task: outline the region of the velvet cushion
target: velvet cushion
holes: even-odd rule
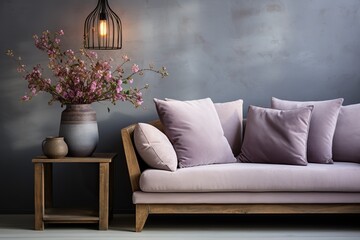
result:
[[[355,105],[341,106],[340,112],[337,123],[333,141],[333,161],[344,161],[355,162],[360,163],[360,104],[353,104]]]
[[[243,100],[239,99],[239,100],[229,102],[221,103],[215,103],[214,105],[220,120],[220,122],[224,132],[224,136],[225,136],[233,152],[234,156],[238,156],[240,152],[242,143],[243,119]]]
[[[324,101],[308,101],[302,102],[281,100],[273,97],[272,100],[272,108],[279,109],[292,109],[312,105],[314,106],[313,115],[312,113],[310,128],[309,132],[308,147],[307,158],[308,162],[319,163],[333,163],[332,156],[332,147],[334,134],[339,113],[343,100],[342,98]]]
[[[243,129],[243,102],[242,98],[237,100],[223,103],[214,103],[215,108],[217,112],[222,127],[224,132],[224,135],[228,142],[233,152],[234,156],[238,156],[240,152],[242,143]],[[175,99],[164,98],[165,100],[170,101]]]
[[[250,106],[248,111],[246,128],[244,140],[239,158],[240,162],[259,163],[275,163],[282,164],[307,165],[307,142],[312,110],[314,108],[310,106],[292,110],[280,110]]]
[[[134,133],[134,141],[137,151],[143,160],[152,168],[173,171],[177,170],[177,158],[176,153],[171,143],[165,134],[155,127],[149,124],[143,123],[139,123],[135,126]]]
[[[176,101],[178,100],[168,101],[154,99],[159,117],[164,127],[165,133],[172,143],[177,154],[178,162],[180,168],[219,163],[232,163],[236,161],[229,144],[225,136],[218,116],[213,103],[209,97],[205,99],[186,101]]]

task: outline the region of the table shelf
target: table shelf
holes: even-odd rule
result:
[[[62,209],[50,208],[45,210],[45,213],[43,217],[43,221],[49,223],[97,223],[99,220],[99,216],[98,212],[93,210],[77,209]]]

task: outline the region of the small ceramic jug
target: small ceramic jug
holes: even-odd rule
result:
[[[56,159],[65,157],[68,153],[68,147],[64,140],[64,137],[47,137],[42,143],[42,148],[44,155],[48,157],[49,158]]]

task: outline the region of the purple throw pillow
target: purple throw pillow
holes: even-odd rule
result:
[[[333,141],[333,161],[342,161],[355,162],[360,163],[360,104],[352,104],[354,105],[342,106],[340,112],[337,123]]]
[[[307,165],[307,144],[309,129],[313,106],[309,106],[291,110],[279,110],[267,108],[263,108],[254,106],[249,106],[247,118],[246,129],[243,144],[241,149],[241,153],[238,157],[241,162],[260,163],[288,164],[295,165]]]
[[[334,134],[339,113],[343,100],[343,98],[336,99],[324,101],[308,101],[302,102],[281,100],[273,97],[272,100],[272,108],[285,110],[288,109],[292,109],[312,105],[314,106],[310,127],[309,133],[307,158],[308,162],[317,163],[333,163],[332,156],[332,147]]]
[[[237,161],[233,154],[229,144],[225,136],[218,116],[213,103],[210,98],[190,101],[176,101],[178,100],[168,101],[154,99],[159,117],[164,127],[165,133],[172,143],[176,152],[178,159],[178,163],[180,168],[219,163],[233,163]]]
[[[228,142],[233,152],[234,156],[238,156],[240,152],[242,143],[243,129],[243,99],[239,99],[234,101],[222,103],[214,103],[215,108],[217,112],[222,128],[224,132],[224,135]],[[172,101],[175,99],[165,98],[166,101]]]

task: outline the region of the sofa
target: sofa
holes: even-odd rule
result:
[[[135,232],[141,232],[149,214],[356,214],[360,213],[360,172],[359,143],[354,142],[359,135],[360,127],[348,130],[349,125],[357,124],[359,106],[342,106],[342,98],[335,101],[291,102],[273,98],[271,109],[250,106],[247,115],[247,119],[243,119],[242,100],[221,104],[214,104],[207,99],[194,109],[190,109],[200,101],[154,100],[160,119],[147,124],[136,123],[122,129],[122,138],[131,186],[133,203],[136,207],[136,217]],[[211,119],[208,115],[197,124],[186,125],[195,118],[198,111],[200,117],[204,108],[207,113],[216,111],[215,124],[221,124],[221,129],[233,156],[222,162],[216,162],[220,156],[216,156],[215,162],[203,162],[204,155],[200,155],[201,159],[189,164],[189,156],[185,157],[182,162],[180,158],[193,151],[192,147],[202,147],[197,136],[204,133],[193,130],[191,125],[204,128]],[[156,128],[163,135],[145,135],[145,148],[141,149],[137,133],[139,126]],[[176,158],[176,165],[167,164],[165,168],[151,161],[161,155],[170,158]],[[218,152],[219,141],[214,144],[207,142],[208,146],[204,153],[209,159]],[[323,133],[319,129],[328,127],[333,125],[326,143],[326,137],[312,141],[311,137],[317,138]],[[185,141],[182,137],[189,136],[189,132],[195,134],[190,137],[190,146],[183,146]],[[321,119],[317,115],[332,112],[333,116]],[[208,142],[209,136],[207,132],[201,141]],[[310,144],[316,145],[315,153],[311,153]],[[174,152],[166,150],[165,156],[163,147],[174,148]],[[321,154],[325,156],[324,161],[319,161]],[[322,149],[322,153],[317,155],[316,149]],[[310,137],[312,127],[316,134]],[[164,142],[165,135],[171,145]],[[154,137],[153,142],[149,146],[149,139]],[[295,104],[295,107],[288,107],[288,103]],[[320,121],[321,126],[316,126],[316,121]],[[289,124],[289,120],[299,122]],[[205,101],[209,108],[203,107]],[[177,127],[171,130],[171,124]],[[195,159],[199,156],[195,150]],[[294,162],[285,162],[291,158]],[[145,149],[148,153],[141,153]],[[185,116],[188,111],[190,116]]]

